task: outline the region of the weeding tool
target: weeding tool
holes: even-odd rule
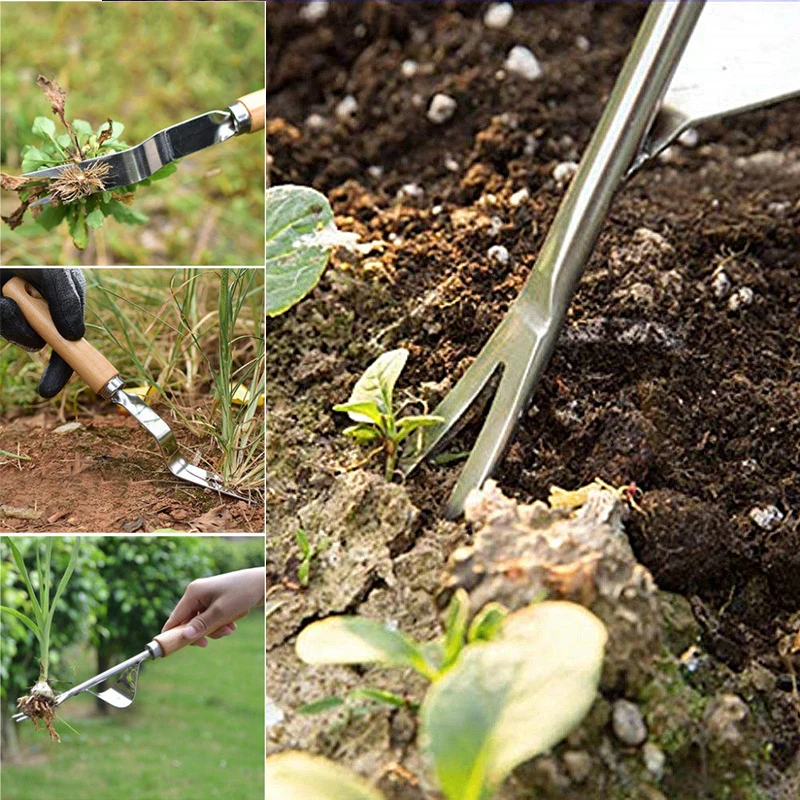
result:
[[[87,691],[116,708],[126,708],[132,704],[136,696],[140,666],[146,660],[167,657],[193,642],[182,635],[187,624],[171,629],[156,636],[147,644],[142,652],[100,673],[56,696],[52,705],[53,709],[76,695]],[[103,691],[93,691],[93,689],[111,678],[115,678],[114,682]],[[19,712],[11,716],[15,722],[21,722],[29,718],[26,714]],[[229,624],[241,617],[237,617],[224,624]]]
[[[47,302],[32,285],[18,277],[14,277],[2,287],[3,295],[15,301],[30,325],[73,369],[89,386],[95,393],[125,409],[156,439],[170,471],[177,477],[192,483],[247,502],[251,500],[225,487],[222,477],[189,463],[180,455],[178,445],[168,424],[140,398],[123,390],[125,383],[114,366],[85,339],[70,342],[59,334],[52,320]]]
[[[521,416],[553,352],[569,306],[619,184],[691,125],[706,119],[760,106],[800,93],[800,56],[796,43],[800,34],[800,9],[793,4],[753,2],[724,3],[684,2],[652,2],[576,173],[562,201],[532,271],[516,301],[470,367],[432,414],[443,418],[443,423],[422,430],[422,446],[406,452],[400,466],[407,475],[445,439],[495,374],[502,371],[491,407],[444,513],[451,518],[460,515],[468,492],[484,483],[503,456]]]
[[[90,165],[104,163],[108,165],[110,171],[103,179],[103,190],[110,190],[134,184],[146,179],[166,164],[241,134],[263,130],[265,122],[266,90],[262,89],[241,97],[224,111],[215,110],[180,123],[160,131],[137,145],[126,150],[81,161],[77,165],[84,172]],[[38,179],[57,179],[66,169],[71,169],[76,165],[69,163],[26,173],[22,177]],[[32,206],[38,206],[50,202],[50,195],[36,201]]]

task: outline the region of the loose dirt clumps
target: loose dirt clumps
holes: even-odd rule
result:
[[[17,709],[34,722],[35,731],[39,731],[39,722],[43,722],[46,726],[49,733],[51,742],[60,742],[60,737],[53,727],[55,716],[54,702],[55,698],[50,687],[43,683],[38,683],[32,690],[30,695],[25,695],[17,699]]]

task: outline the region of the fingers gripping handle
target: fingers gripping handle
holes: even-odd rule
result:
[[[250,132],[255,132],[264,129],[265,125],[266,90],[261,89],[238,98],[238,102],[242,104],[247,110],[251,118]]]
[[[162,651],[162,657],[165,657],[202,638],[198,635],[192,639],[184,637],[183,632],[191,622],[168,630],[154,637],[154,641],[159,645]],[[241,614],[219,625],[213,630],[216,630],[230,624],[246,615]],[[207,631],[204,635],[207,635],[215,631]]]
[[[67,340],[60,335],[52,319],[47,302],[32,285],[18,277],[14,277],[2,287],[2,294],[16,302],[29,324],[75,371],[89,386],[94,392],[99,394],[101,389],[119,373],[114,366],[85,339],[74,341]]]

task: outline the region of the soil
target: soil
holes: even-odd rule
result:
[[[277,378],[268,389],[268,531],[275,550],[268,558],[276,581],[291,582],[297,564],[291,537],[299,519],[338,496],[344,469],[362,457],[340,434],[347,421],[331,411],[377,354],[402,345],[412,352],[399,386],[433,408],[478,353],[527,278],[565,189],[552,178],[555,165],[580,158],[645,10],[636,3],[517,3],[509,26],[491,31],[482,24],[485,3],[417,3],[333,3],[319,22],[302,21],[296,4],[268,3],[268,146],[272,183],[310,184],[330,197],[339,226],[377,244],[365,258],[339,253],[313,294],[288,314],[269,323],[268,344]],[[785,690],[791,666],[780,643],[796,633],[800,603],[800,147],[800,100],[701,126],[697,147],[674,146],[620,190],[581,282],[558,346],[495,479],[506,494],[524,502],[546,498],[551,484],[577,489],[598,475],[613,485],[636,483],[645,514],[633,514],[625,527],[634,552],[662,589],[675,594],[688,608],[705,658],[738,676],[760,671],[759,713],[769,720],[772,776],[757,770],[752,796],[781,797],[799,771],[797,707]],[[469,525],[442,522],[441,509],[459,474],[457,465],[420,467],[404,485],[414,524],[384,541],[381,566],[354,588],[341,610],[391,614],[415,632],[438,630],[435,577],[455,547],[472,539]],[[300,740],[369,774],[396,755],[391,730],[382,762],[358,761],[358,746],[306,729]],[[312,581],[301,616],[275,620],[274,651],[284,657],[302,621],[325,615]],[[533,50],[544,73],[533,83],[501,72],[508,49],[519,43]],[[437,126],[425,119],[430,98],[441,91],[458,102],[453,118]],[[481,423],[474,417],[447,449],[468,450]],[[683,797],[717,797],[731,787],[683,786]],[[355,115],[339,120],[334,109],[349,94],[358,102]],[[274,679],[288,691],[295,664],[283,664]],[[509,252],[507,264],[488,256],[489,247],[502,244]],[[405,797],[401,781],[384,788],[391,797]],[[416,61],[416,74],[404,78],[401,64]],[[385,508],[374,498],[364,508]],[[412,769],[413,749],[402,764]]]
[[[150,435],[131,417],[86,410],[70,420],[82,423],[79,429],[64,433],[53,433],[62,423],[51,410],[44,410],[33,416],[20,416],[13,411],[0,420],[0,449],[29,456],[29,461],[0,457],[0,531],[19,533],[59,532],[124,533],[146,533],[167,529],[200,533],[262,532],[263,528],[263,508],[184,483],[171,475]],[[193,447],[183,455],[200,465],[204,447],[162,409],[156,409],[169,423],[182,445]]]

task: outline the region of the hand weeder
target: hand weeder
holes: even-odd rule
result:
[[[744,2],[732,4],[685,0],[678,2],[654,2],[650,6],[577,171],[560,206],[534,266],[518,298],[473,363],[432,414],[444,418],[442,423],[422,430],[422,447],[408,450],[400,466],[407,475],[444,440],[494,375],[503,370],[490,410],[446,508],[447,517],[459,516],[468,492],[482,485],[501,459],[553,351],[568,308],[617,189],[626,178],[695,122],[766,104],[800,92],[800,50],[796,45],[800,29],[800,9],[793,4]]]
[[[180,456],[178,446],[173,434],[167,423],[140,398],[123,390],[125,383],[114,366],[85,339],[70,341],[63,338],[58,332],[51,318],[47,302],[32,285],[15,276],[2,287],[3,295],[15,301],[30,325],[75,371],[95,393],[125,409],[155,438],[160,447],[170,471],[177,477],[195,484],[247,502],[252,500],[226,488],[221,477],[204,469],[192,465]]]
[[[168,656],[190,644],[191,640],[183,637],[183,631],[188,626],[184,625],[169,630],[158,635],[138,654],[106,670],[58,695],[53,702],[52,707],[57,707],[67,700],[83,692],[87,691],[116,708],[126,708],[133,703],[137,691],[139,670],[141,663],[151,658],[155,659]],[[101,691],[93,691],[93,688],[116,676],[112,685]],[[26,714],[19,712],[11,716],[16,723],[28,719]]]
[[[265,123],[266,89],[262,89],[241,97],[224,111],[215,110],[182,122],[158,132],[139,144],[124,151],[81,161],[77,165],[84,172],[89,165],[104,163],[109,167],[108,175],[103,180],[103,190],[107,191],[137,183],[149,177],[166,164],[238,135],[263,130]],[[58,166],[25,173],[23,177],[36,179],[57,178],[66,170],[76,166],[69,163]],[[38,206],[50,202],[50,195],[36,201],[32,206]]]

